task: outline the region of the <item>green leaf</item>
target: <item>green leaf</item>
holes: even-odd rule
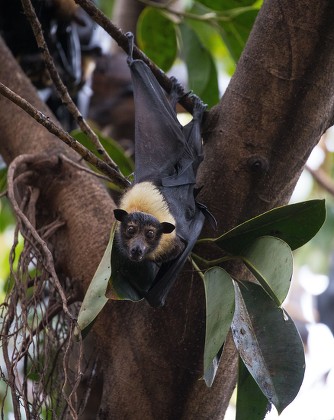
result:
[[[103,146],[108,154],[113,160],[117,165],[122,173],[126,176],[130,175],[134,170],[134,165],[133,160],[126,156],[125,152],[121,146],[117,142],[111,138],[103,135],[98,130],[94,130],[100,141]],[[101,156],[86,135],[81,130],[75,130],[70,133],[76,140],[88,149],[97,156],[101,158]]]
[[[211,387],[214,381],[219,365],[222,355],[223,355],[224,345],[220,348],[220,350],[219,351],[213,359],[211,363],[208,368],[204,371],[203,378],[207,387]]]
[[[206,330],[204,356],[204,378],[207,384],[212,383],[213,379],[211,374],[211,380],[206,376],[206,372],[210,368],[215,357],[219,352],[225,340],[227,334],[231,325],[234,312],[234,289],[231,276],[226,271],[218,267],[214,267],[204,273],[204,282],[206,301]]]
[[[5,196],[4,195],[0,201],[0,216],[1,214],[0,221],[0,232],[2,232],[12,225],[15,225],[16,221],[9,201],[7,197]]]
[[[175,26],[165,13],[151,7],[146,7],[140,15],[137,24],[137,40],[139,46],[152,61],[165,71],[169,70],[175,61],[177,54],[177,46]]]
[[[237,390],[236,415],[236,420],[263,420],[270,407],[267,399],[262,392],[245,366],[241,358],[239,358],[239,368]]]
[[[256,0],[196,0],[200,3],[206,6],[211,9],[215,10],[220,11],[237,8],[250,6],[254,4]]]
[[[98,4],[101,9],[105,15],[109,17],[109,19],[112,15],[112,13],[114,6],[114,0],[99,0]]]
[[[232,76],[235,70],[236,65],[221,35],[221,29],[219,25],[213,22],[210,22],[193,19],[185,19],[186,23],[196,32],[200,42],[209,52],[212,56],[216,65],[221,67],[221,71],[226,72],[228,75]],[[190,12],[196,15],[201,15],[206,12],[200,9],[205,8],[195,3]],[[217,93],[220,97],[220,92]]]
[[[320,229],[326,217],[325,200],[311,200],[309,201],[279,207],[257,216],[235,227],[218,238],[212,240],[220,247],[231,254],[238,255],[252,243],[257,238],[261,236],[274,236],[280,238],[288,244],[292,250],[299,248],[310,240]]]
[[[219,94],[217,72],[214,60],[210,52],[202,42],[196,32],[185,22],[180,25],[180,31],[182,40],[181,53],[187,67],[189,88],[203,100],[210,108],[219,101]]]
[[[79,312],[77,323],[79,329],[74,330],[77,337],[81,331],[84,335],[86,329],[98,315],[108,301],[107,297],[105,295],[107,287],[111,274],[111,252],[115,233],[116,223],[114,223],[112,227],[109,241],[107,247],[86,293]]]
[[[289,290],[293,269],[293,256],[290,248],[285,242],[278,238],[266,236],[256,239],[252,244],[241,256],[243,261],[259,282],[264,289],[275,302],[280,306],[286,297]]]
[[[274,404],[280,414],[297,395],[303,380],[305,367],[305,361],[303,347],[299,334],[292,320],[284,310],[276,306],[261,287],[253,283],[248,282],[241,285],[234,283],[235,289],[235,313],[232,325],[232,332],[235,344],[244,363],[262,391],[269,401]]]
[[[221,30],[221,34],[224,41],[232,57],[237,63],[245,46],[257,15],[259,10],[246,10],[245,12],[238,14],[234,17],[227,21],[220,21],[219,23]]]
[[[7,167],[3,167],[1,168],[0,169],[0,193],[2,193],[6,190],[7,186],[7,175],[8,169]]]

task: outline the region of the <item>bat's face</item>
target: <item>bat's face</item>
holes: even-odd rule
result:
[[[173,224],[166,222],[160,223],[156,218],[149,214],[140,212],[127,213],[125,210],[117,209],[113,211],[116,219],[121,222],[118,234],[118,239],[123,251],[131,261],[140,262],[150,255],[159,246],[160,240],[163,234],[172,232],[175,228]]]

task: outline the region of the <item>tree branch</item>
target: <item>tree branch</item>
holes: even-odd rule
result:
[[[15,177],[15,173],[22,164],[35,162],[36,158],[36,155],[20,155],[9,165],[7,181],[8,183],[8,197],[13,207],[15,214],[19,219],[20,230],[27,240],[29,240],[29,235],[33,238],[40,247],[42,252],[41,253],[44,257],[43,265],[52,278],[61,298],[64,313],[72,319],[73,317],[68,308],[67,303],[67,299],[55,269],[54,260],[53,256],[47,244],[40,236],[35,228],[20,208],[15,197],[15,190],[14,185]],[[30,234],[27,235],[22,227],[23,224]]]
[[[57,136],[57,137],[83,157],[83,159],[93,165],[103,173],[108,176],[109,179],[122,188],[128,187],[129,183],[119,172],[109,166],[108,164],[97,157],[78,142],[69,134],[57,125],[48,117],[34,107],[27,101],[0,82],[0,93],[5,97],[13,102],[33,118],[40,124],[44,126],[49,132]]]
[[[93,2],[89,0],[75,0],[75,2],[81,6],[90,16],[93,20],[101,26],[116,42],[127,54],[130,46],[129,45],[127,36],[118,28],[112,23],[110,19],[105,16],[103,12],[97,8]],[[133,58],[140,59],[148,65],[161,86],[164,88],[167,93],[170,93],[172,86],[172,82],[169,77],[144,54],[138,47],[134,46],[133,53]],[[194,107],[194,102],[191,95],[189,96],[183,89],[181,92],[182,97],[179,102],[188,112],[192,112]]]
[[[316,170],[311,169],[309,166],[306,166],[307,171],[312,175],[315,180],[322,188],[333,196],[334,196],[334,183],[333,181],[327,174],[324,170],[320,168]]]

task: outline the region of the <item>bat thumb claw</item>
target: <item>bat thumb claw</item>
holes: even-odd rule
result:
[[[126,32],[125,35],[128,40],[128,60],[132,61],[133,59],[133,54],[134,40],[134,36],[132,32]]]

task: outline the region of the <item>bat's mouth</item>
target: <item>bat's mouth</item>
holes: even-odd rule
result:
[[[134,254],[130,254],[129,257],[130,260],[134,262],[140,262],[144,259],[144,255]]]
[[[139,262],[143,260],[146,254],[146,248],[140,244],[136,244],[134,243],[130,248],[129,246],[128,256],[131,261],[135,262]]]

